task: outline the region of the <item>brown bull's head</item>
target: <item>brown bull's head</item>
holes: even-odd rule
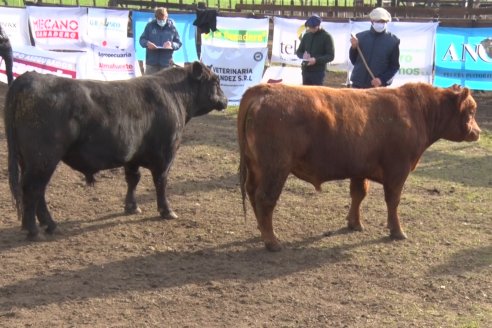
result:
[[[452,141],[464,141],[471,142],[479,140],[481,130],[476,121],[475,117],[477,109],[477,105],[468,88],[464,88],[455,84],[449,88],[457,97],[458,114],[456,120],[458,129],[445,138]]]

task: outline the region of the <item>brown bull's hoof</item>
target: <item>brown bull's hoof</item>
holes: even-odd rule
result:
[[[142,212],[142,210],[137,206],[135,207],[125,207],[125,214],[129,215],[136,214],[141,214]]]
[[[268,251],[274,252],[278,252],[282,250],[282,247],[280,243],[278,242],[265,242],[265,246]]]
[[[167,220],[171,220],[178,219],[178,218],[177,214],[173,211],[172,210],[168,212],[161,212],[160,215],[162,219]]]
[[[363,225],[359,223],[360,224],[351,224],[350,221],[347,225],[348,229],[354,231],[363,231],[364,229]]]
[[[402,231],[400,230],[398,231],[391,231],[390,234],[390,238],[393,240],[403,240],[407,239],[407,235]]]

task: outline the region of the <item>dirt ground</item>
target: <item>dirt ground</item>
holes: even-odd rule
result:
[[[123,212],[123,202],[126,189],[122,169],[100,172],[94,187],[86,186],[81,175],[60,163],[47,191],[49,207],[60,228],[55,237],[42,242],[27,242],[11,202],[7,179],[6,146],[2,118],[0,126],[0,327],[458,327],[492,327],[492,229],[491,224],[492,152],[477,144],[455,144],[450,153],[444,145],[428,151],[416,171],[407,182],[400,207],[403,225],[410,239],[400,242],[390,242],[385,226],[386,212],[381,187],[373,183],[363,206],[366,231],[352,234],[344,228],[349,202],[348,181],[326,183],[318,194],[311,185],[290,177],[275,212],[274,226],[285,248],[280,253],[271,253],[264,250],[251,208],[244,219],[237,176],[238,156],[234,113],[215,113],[191,121],[186,128],[184,140],[172,169],[168,189],[172,206],[180,219],[162,222],[158,217],[150,175],[145,169],[137,191],[142,214],[126,216]],[[488,93],[477,93],[480,126],[492,132],[492,96]],[[484,175],[469,166],[477,163],[486,171]],[[6,87],[0,84],[2,111]],[[469,152],[477,156],[465,161],[460,156]]]

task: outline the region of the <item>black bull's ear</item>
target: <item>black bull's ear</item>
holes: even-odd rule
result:
[[[192,65],[192,76],[197,80],[201,80],[203,73],[204,75],[205,67],[201,62],[195,61]]]

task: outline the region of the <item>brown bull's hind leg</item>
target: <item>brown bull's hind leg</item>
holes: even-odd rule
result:
[[[273,228],[273,212],[283,187],[288,175],[288,172],[278,172],[275,174],[263,175],[264,178],[260,182],[253,195],[254,201],[252,201],[252,206],[254,203],[255,212],[261,236],[268,251],[280,251],[282,247],[275,234]],[[249,186],[246,190],[250,190]]]
[[[388,215],[387,220],[387,225],[390,231],[390,238],[396,240],[403,240],[407,238],[406,234],[404,232],[401,227],[399,218],[398,213],[398,207],[400,200],[401,193],[403,186],[397,187],[391,187],[385,184],[384,187],[385,199],[387,206]]]
[[[350,186],[351,203],[350,207],[349,212],[346,218],[347,220],[347,225],[349,229],[357,231],[363,231],[363,226],[361,222],[360,210],[360,206],[363,200],[366,196],[369,189],[369,181],[366,179],[357,179],[353,178],[355,179],[351,179]]]
[[[256,215],[259,229],[266,248],[270,251],[280,251],[282,247],[280,243],[276,237],[273,230],[273,211],[277,200],[270,197],[262,192],[256,192]]]

